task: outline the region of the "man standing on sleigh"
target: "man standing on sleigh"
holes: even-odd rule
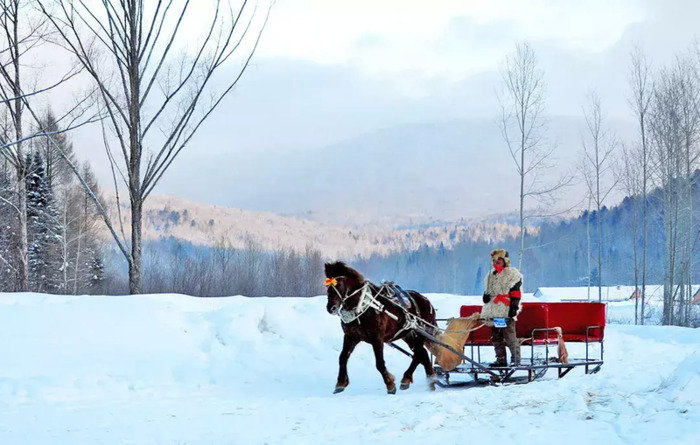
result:
[[[506,352],[506,345],[511,351],[511,365],[518,365],[520,361],[520,347],[516,338],[515,324],[520,308],[521,291],[523,277],[517,269],[510,266],[510,259],[506,250],[498,249],[491,252],[492,263],[494,270],[487,275],[485,286],[486,291],[483,296],[484,305],[480,316],[484,320],[486,325],[491,326],[491,339],[494,345],[496,357],[496,361],[490,365],[494,367],[507,367]]]

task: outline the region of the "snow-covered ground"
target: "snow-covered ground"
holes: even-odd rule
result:
[[[64,297],[33,294],[0,294],[0,444],[214,444],[417,443],[462,444],[551,443],[584,444],[647,443],[700,444],[700,330],[668,327],[610,325],[606,332],[605,364],[599,374],[587,376],[577,369],[560,381],[553,375],[528,385],[428,391],[420,368],[414,386],[394,396],[386,394],[369,346],[360,344],[349,363],[350,385],[344,393],[333,395],[342,336],[338,319],[325,313],[325,298],[244,298],[201,299],[178,295],[111,297]],[[441,317],[456,316],[461,304],[478,302],[475,298],[429,294]],[[389,348],[385,349],[388,367],[398,377],[406,369],[408,358]]]

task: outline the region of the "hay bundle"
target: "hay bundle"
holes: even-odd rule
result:
[[[442,342],[450,346],[459,351],[462,351],[465,344],[469,337],[470,333],[478,327],[479,323],[480,313],[473,313],[470,317],[462,318],[450,318],[447,322],[447,329],[436,337]],[[449,371],[453,370],[462,362],[462,358],[449,350],[435,343],[429,342],[427,345],[428,350],[435,356],[435,363],[441,366],[445,371]]]

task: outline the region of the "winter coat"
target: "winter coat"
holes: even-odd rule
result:
[[[493,318],[507,318],[513,307],[515,314],[513,318],[517,320],[517,315],[521,310],[520,301],[521,291],[523,276],[516,268],[510,267],[506,267],[499,273],[493,271],[486,276],[485,282],[484,305],[481,314],[481,318],[485,320],[485,324],[493,327]]]

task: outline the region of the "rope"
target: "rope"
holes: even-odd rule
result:
[[[444,333],[470,333],[475,331],[487,325],[483,323],[472,329],[464,330],[451,330],[443,329],[438,327],[437,329]]]

